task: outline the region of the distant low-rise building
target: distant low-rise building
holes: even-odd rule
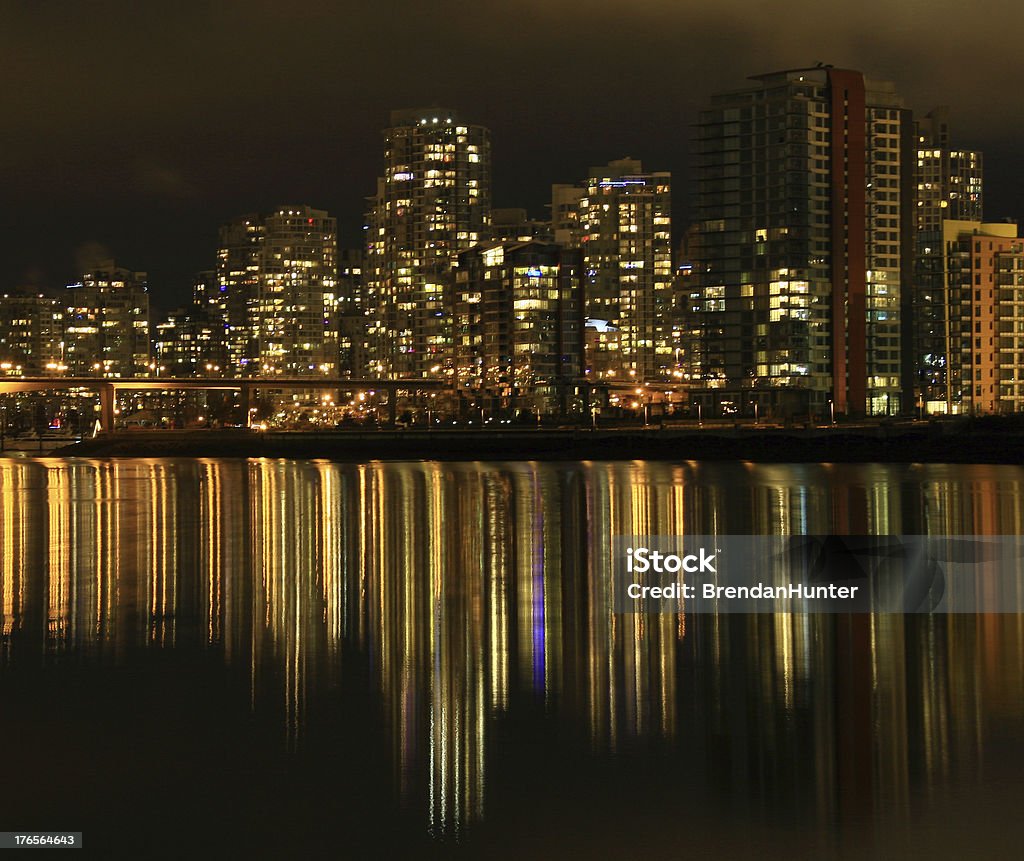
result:
[[[606,320],[588,318],[585,322],[585,373],[591,381],[598,382],[604,380],[622,380],[622,364],[620,356],[620,334],[618,329]]]

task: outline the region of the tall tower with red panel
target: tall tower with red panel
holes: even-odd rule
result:
[[[911,231],[906,229],[913,197],[912,118],[891,83],[867,79],[861,72],[820,66],[755,76],[743,90],[715,95],[696,123],[696,178],[693,211],[699,256],[694,262],[697,287],[692,308],[696,319],[686,328],[700,341],[691,352],[701,360],[692,371],[694,398],[718,414],[753,414],[756,404],[761,415],[846,414],[851,416],[895,414],[904,408],[901,319],[911,312],[902,293],[912,268]]]

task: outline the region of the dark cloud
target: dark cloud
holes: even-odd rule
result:
[[[144,157],[136,160],[133,169],[135,179],[134,188],[138,193],[160,199],[188,199],[198,197],[199,189],[185,175],[181,170],[151,157]]]
[[[87,241],[78,245],[74,250],[76,273],[85,273],[89,271],[112,258],[111,250],[97,241]]]
[[[115,2],[0,2],[0,111],[4,132],[0,153],[3,235],[9,249],[8,282],[32,275],[58,285],[75,274],[74,249],[86,239],[101,242],[128,266],[149,271],[155,292],[172,298],[185,295],[191,271],[211,265],[218,223],[236,213],[298,200],[327,208],[339,217],[343,243],[359,242],[364,197],[372,191],[380,160],[380,131],[391,108],[422,104],[447,104],[493,129],[496,204],[527,206],[540,215],[551,182],[577,180],[590,165],[628,154],[677,175],[678,211],[684,214],[689,123],[710,92],[743,85],[747,74],[825,61],[896,81],[908,104],[921,112],[939,103],[950,104],[958,140],[987,149],[990,216],[1022,214],[1024,193],[1015,165],[1016,142],[1024,136],[1024,116],[1015,104],[1024,65],[1016,44],[1024,26],[1024,5],[1014,0],[864,0],[858,3],[751,0],[515,0],[381,0],[373,3],[189,2],[170,4]]]

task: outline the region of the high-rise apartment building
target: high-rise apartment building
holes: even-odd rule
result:
[[[952,147],[947,108],[936,108],[916,123],[915,222],[915,254],[912,339],[913,349],[913,382],[917,404],[944,409],[955,402],[952,390],[947,391],[947,372],[954,362],[947,350],[947,287],[945,222],[983,222],[983,166],[982,153]]]
[[[367,310],[372,322],[369,336],[373,373],[393,377],[440,377],[452,372],[452,317],[449,273],[456,254],[490,237],[491,207],[491,152],[489,131],[483,126],[467,124],[448,108],[394,111],[385,135],[384,175],[379,179],[377,194],[370,199],[367,220],[367,261],[366,284]]]
[[[260,289],[260,276],[265,235],[265,227],[261,216],[254,213],[238,217],[220,228],[216,274],[218,300],[210,297],[225,322],[229,372],[234,375],[251,374],[256,373],[253,358],[257,352],[253,339],[252,325],[255,314],[254,309]]]
[[[366,377],[371,374],[368,352],[368,336],[370,321],[366,311],[365,274],[365,252],[361,249],[350,249],[341,253],[339,263],[338,294],[339,322],[339,376],[350,378]]]
[[[37,293],[17,292],[8,294],[0,294],[0,376],[25,376],[58,374],[66,370],[63,360],[63,309],[59,301]]]
[[[194,276],[192,290],[192,307],[196,313],[206,315],[212,319],[219,319],[226,320],[226,288],[222,289],[218,281],[218,274],[216,270],[205,270],[199,272]]]
[[[225,376],[226,354],[223,336],[223,324],[217,319],[194,307],[173,310],[159,323],[154,326],[154,349],[155,363],[161,375],[182,377],[191,376],[206,377]]]
[[[924,232],[941,232],[943,220],[981,221],[983,214],[983,157],[980,151],[952,148],[948,107],[937,107],[915,123],[916,153],[915,183],[916,193],[915,220],[917,230]]]
[[[589,354],[585,359],[592,376],[600,368],[602,376],[627,380],[654,380],[671,378],[676,345],[673,341],[671,213],[671,178],[668,172],[645,173],[640,161],[626,158],[590,170],[588,181],[581,187],[554,185],[552,193],[552,224],[557,241],[582,250],[585,275],[585,317],[602,321],[618,332],[616,340],[590,339],[590,345],[615,346],[614,355]]]
[[[331,375],[338,370],[337,271],[337,237],[336,220],[323,211],[306,206],[285,206],[265,215],[252,214],[240,217],[221,228],[216,290],[223,295],[222,305],[227,326],[228,366],[232,373],[249,376],[284,376]]]
[[[552,185],[551,224],[554,241],[568,248],[579,248],[582,232],[580,226],[580,202],[586,195],[586,188],[578,185],[560,183]]]
[[[64,298],[65,334],[65,361],[70,375],[83,376],[128,377],[150,375],[152,362],[150,338],[149,299],[146,274],[116,267],[114,261],[104,261],[85,273],[80,283],[69,285]]]
[[[583,274],[581,253],[551,243],[510,241],[483,243],[460,254],[454,275],[455,365],[459,389],[486,393],[495,405],[510,408],[541,409],[540,398],[546,410],[563,409],[572,387],[580,376],[583,344],[582,292]]]
[[[693,371],[696,398],[717,412],[752,413],[756,403],[763,414],[828,413],[830,402],[837,414],[892,414],[906,407],[901,400],[907,364],[902,349],[901,317],[909,314],[910,295],[900,291],[912,272],[913,129],[911,116],[890,83],[866,79],[861,72],[824,67],[756,75],[748,88],[714,96],[696,126],[697,177],[694,210],[698,233],[693,242],[698,313],[687,330],[698,333],[700,344],[689,352],[701,362]]]
[[[985,414],[1019,412],[1024,406],[1024,239],[1019,238],[1016,224],[945,220],[940,251],[942,290],[936,295],[941,302],[943,374],[943,385],[927,392],[921,406],[927,413],[966,414]]]

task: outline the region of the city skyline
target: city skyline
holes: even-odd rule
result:
[[[151,315],[148,273],[117,268],[112,257],[90,266],[66,294],[61,355],[54,363],[45,344],[56,323],[36,332],[23,312],[46,313],[47,303],[3,299],[15,330],[0,342],[4,373],[98,373],[105,377],[181,375],[449,380],[459,390],[513,411],[525,409],[524,397],[544,397],[531,410],[587,414],[593,384],[660,384],[668,411],[677,393],[712,415],[875,415],[1019,411],[1024,367],[1019,313],[1024,304],[1024,252],[1015,220],[1000,221],[984,209],[983,151],[966,148],[946,105],[915,114],[896,82],[818,62],[813,66],[748,75],[744,86],[710,94],[694,125],[690,218],[672,232],[672,174],[627,156],[589,169],[587,179],[550,184],[550,221],[530,220],[527,208],[494,208],[492,131],[451,107],[395,109],[382,133],[381,164],[374,194],[366,197],[362,249],[339,252],[337,216],[297,202],[234,217],[221,225],[215,267],[194,274],[191,307]]]
[[[371,194],[379,168],[380,133],[391,109],[420,104],[450,104],[493,132],[496,207],[524,207],[541,217],[551,182],[572,182],[589,166],[628,156],[676,177],[673,209],[681,227],[686,218],[690,125],[707,94],[742,84],[745,74],[826,62],[895,81],[909,103],[921,111],[947,102],[966,145],[988,152],[991,169],[990,216],[1021,216],[1024,182],[1011,169],[1014,144],[1024,133],[1019,114],[982,95],[1014,72],[1015,54],[998,50],[1021,11],[1010,4],[990,3],[966,9],[943,3],[884,10],[871,2],[846,11],[834,26],[819,27],[820,16],[789,15],[783,31],[771,21],[772,10],[669,4],[659,1],[636,4],[626,16],[599,1],[583,17],[556,3],[471,11],[447,2],[429,13],[399,1],[382,10],[305,9],[283,15],[270,5],[247,6],[244,15],[226,15],[227,3],[181,10],[170,23],[143,9],[116,15],[121,3],[74,11],[58,23],[50,10],[24,8],[7,14],[2,42],[11,72],[2,110],[7,130],[0,180],[9,208],[10,271],[1,288],[63,285],[80,274],[76,259],[96,251],[147,271],[157,304],[166,310],[183,301],[193,274],[215,250],[215,229],[237,214],[302,201],[339,218],[339,248],[359,243],[364,197]],[[586,69],[604,53],[615,71],[590,87]],[[394,29],[429,33],[422,43],[392,38]],[[951,63],[946,57],[970,55],[971,64]],[[545,51],[550,63],[523,62]],[[505,46],[503,32],[519,36]]]
[[[329,213],[337,224],[337,251],[366,250],[365,235],[373,211],[367,212],[367,201],[372,201],[375,194],[371,189],[384,169],[378,150],[377,179],[367,178],[365,194],[347,195],[351,205],[342,210],[322,205],[316,198],[308,199],[295,195],[272,200],[260,193],[261,200],[269,201],[265,206],[242,208],[225,214],[202,240],[208,251],[193,258],[176,257],[194,261],[194,266],[178,262],[179,272],[184,274],[170,283],[149,278],[150,304],[160,314],[172,312],[191,302],[197,274],[215,269],[219,246],[217,236],[226,224],[245,218],[247,213],[270,211],[293,205],[307,206]],[[80,281],[84,273],[113,259],[144,270],[151,275],[155,267],[116,246],[84,239],[78,242],[71,241],[53,258],[66,258],[63,277],[58,277],[58,267],[49,268],[50,278],[42,281],[44,269],[32,266],[19,277],[8,270],[7,283],[0,284],[0,293],[39,292],[54,297]],[[655,171],[673,177],[671,193],[672,218],[671,252],[676,256],[688,230],[698,216],[692,204],[698,155],[692,151],[681,176],[638,153],[613,153],[605,146],[609,155],[603,162],[632,161],[652,165]],[[1012,159],[986,156],[986,169],[990,179],[986,193],[986,221],[1024,223],[1024,191],[1011,199],[1017,204],[1013,213],[998,208],[1008,199],[1006,178],[1012,173]],[[556,234],[558,214],[552,211],[552,190],[557,187],[570,190],[588,170],[597,170],[581,162],[572,175],[545,177],[541,201],[526,206],[523,200],[491,199],[492,211],[524,212],[531,223],[551,221]],[[904,98],[915,121],[927,121],[936,110],[956,128],[955,143],[972,151],[989,152],[974,139],[956,108],[942,102],[924,108]],[[434,108],[442,112],[448,109],[433,105],[427,108],[401,108],[382,113],[379,135],[388,133],[386,116]],[[749,74],[738,76],[724,92],[735,91],[752,79],[777,73],[776,69],[758,74],[748,69]],[[199,203],[185,223],[198,224],[210,217]],[[502,162],[491,157],[494,186],[501,187]],[[119,224],[127,231],[134,219],[125,217]],[[692,127],[696,129],[701,101],[695,109]],[[468,122],[488,130],[488,126],[468,117]],[[364,210],[355,228],[353,212]],[[152,258],[157,260],[172,253],[166,250]],[[709,91],[703,97],[705,102],[715,95]],[[157,266],[157,271],[167,272],[166,267]],[[565,244],[565,237],[555,239]],[[465,118],[465,110],[457,112]]]

